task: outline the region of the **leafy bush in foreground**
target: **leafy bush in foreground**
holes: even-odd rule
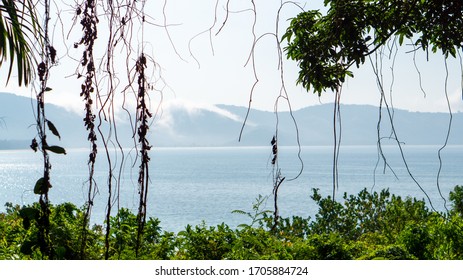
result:
[[[117,215],[110,220],[111,229],[109,254],[112,259],[289,259],[463,259],[463,187],[457,185],[449,196],[452,206],[448,213],[437,213],[429,210],[424,201],[391,195],[388,190],[371,193],[364,189],[356,195],[344,195],[342,202],[333,201],[331,197],[322,197],[317,190],[313,190],[312,198],[320,209],[312,219],[299,217],[281,218],[277,226],[273,228],[273,218],[268,211],[261,211],[260,207],[263,197],[259,197],[253,207],[253,212],[235,211],[235,213],[244,214],[252,220],[250,225],[242,224],[236,230],[223,223],[216,226],[208,226],[204,223],[195,226],[187,225],[183,231],[176,233],[162,231],[159,219],[150,218],[145,226],[143,238],[136,255],[137,217],[127,209],[120,209]],[[50,239],[53,246],[53,258],[58,259],[104,259],[104,233],[102,225],[95,225],[91,227],[82,225],[83,211],[70,203],[65,203],[51,207]],[[37,204],[22,207],[7,204],[5,213],[0,213],[0,259],[41,259],[37,222]],[[84,247],[80,244],[84,227],[87,235],[87,241]],[[80,254],[84,248],[85,255]]]

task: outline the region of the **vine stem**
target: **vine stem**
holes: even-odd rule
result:
[[[38,238],[39,247],[42,254],[42,258],[48,257],[49,259],[53,259],[53,251],[49,233],[50,229],[50,205],[48,193],[50,185],[50,172],[51,166],[49,156],[47,150],[48,146],[47,142],[46,125],[47,121],[45,111],[45,93],[47,90],[47,84],[49,77],[49,73],[51,61],[50,53],[51,47],[49,38],[50,0],[46,0],[44,3],[45,9],[44,14],[45,18],[44,25],[44,45],[42,46],[41,55],[42,61],[38,66],[38,75],[40,83],[39,93],[37,95],[37,112],[36,121],[39,139],[40,139],[41,150],[43,158],[43,178],[39,200],[40,208],[40,216],[38,220],[38,225],[39,229]]]

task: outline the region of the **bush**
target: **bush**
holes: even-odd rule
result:
[[[121,208],[116,216],[110,218],[110,250],[109,254],[111,259],[135,259],[144,258],[148,256],[152,259],[161,259],[168,258],[172,253],[172,233],[167,233],[161,234],[160,221],[157,219],[149,218],[144,227],[138,250],[138,257],[137,254],[137,245],[138,227],[137,216],[129,210],[125,208]]]
[[[307,242],[314,250],[312,256],[309,255],[303,258],[305,259],[328,260],[348,260],[353,258],[350,251],[349,244],[339,234],[335,233],[327,234],[316,235],[310,236]]]
[[[452,207],[448,213],[444,214],[430,211],[424,201],[392,195],[386,190],[370,193],[365,189],[355,195],[344,194],[342,202],[333,201],[330,196],[322,198],[317,190],[313,190],[312,199],[319,205],[319,210],[314,219],[298,217],[285,218],[281,217],[278,224],[274,226],[274,218],[269,212],[260,210],[262,197],[257,199],[252,212],[238,211],[251,219],[251,224],[242,224],[235,230],[223,223],[219,225],[206,227],[205,223],[195,226],[187,225],[184,230],[176,234],[169,232],[162,232],[159,219],[149,218],[144,228],[143,236],[137,250],[136,238],[138,233],[137,216],[127,209],[120,209],[116,215],[110,219],[109,259],[152,259],[209,260],[232,259],[240,260],[275,259],[280,260],[303,259],[339,260],[352,259],[463,259],[463,187],[458,186],[449,194]],[[103,259],[105,250],[105,234],[103,226],[95,225],[91,227],[82,224],[83,212],[70,202],[50,207],[50,239],[55,259],[77,259],[82,257],[82,234],[84,229],[86,234],[85,259]],[[21,207],[7,204],[5,213],[0,213],[0,259],[41,259],[37,224],[39,205],[35,204]]]
[[[429,246],[431,242],[431,237],[429,233],[428,229],[426,225],[416,224],[408,224],[404,230],[399,235],[398,239],[398,243],[403,244],[407,251],[409,253],[418,259],[424,260],[426,259],[430,259],[431,257],[429,250]]]
[[[315,221],[310,224],[310,233],[323,234],[338,233],[343,239],[355,241],[359,239],[362,235],[370,233],[379,233],[386,236],[390,242],[394,242],[398,234],[403,231],[408,223],[424,223],[428,218],[431,213],[426,206],[424,201],[410,198],[409,197],[404,200],[399,196],[391,195],[388,190],[382,190],[379,194],[376,192],[370,193],[365,189],[360,192],[357,196],[344,194],[344,203],[333,201],[330,196],[323,198],[318,194],[318,190],[314,188],[312,197],[319,207],[319,211],[315,216]]]
[[[179,232],[176,244],[178,251],[175,258],[180,259],[209,260],[218,260],[223,259],[225,255],[231,251],[234,242],[236,238],[235,232],[229,228],[229,226],[224,224],[218,225],[217,228],[213,227],[207,228],[204,223],[194,227],[187,225],[184,231]]]
[[[237,239],[233,245],[233,249],[227,256],[228,259],[243,260],[289,260],[293,258],[290,252],[291,250],[291,242],[285,241],[276,237],[276,236],[269,231],[261,227],[257,228],[246,228],[237,232]]]
[[[358,258],[360,260],[413,260],[417,258],[415,257],[408,252],[403,246],[399,245],[386,245],[384,246],[379,246],[374,250],[373,251]]]
[[[460,215],[458,216],[463,216],[463,186],[455,186],[453,191],[450,192],[449,197],[450,202],[451,200],[452,205],[452,209],[451,211],[455,214]]]

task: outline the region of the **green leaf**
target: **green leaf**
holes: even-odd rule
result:
[[[49,150],[51,152],[58,154],[66,154],[66,153],[65,149],[59,146],[45,146],[44,149]]]
[[[52,88],[48,87],[46,87],[45,89],[45,93],[46,92],[52,91]]]
[[[35,208],[29,207],[23,207],[25,208],[20,209],[19,214],[21,218],[26,219],[34,220],[38,218],[39,214],[39,210]]]
[[[236,227],[241,228],[249,228],[250,226],[251,225],[244,224],[240,224]]]
[[[49,182],[47,187],[45,184],[45,180],[42,176],[36,183],[34,189],[34,193],[39,195],[42,194],[46,193],[48,190],[49,189],[52,187],[50,183]]]
[[[34,189],[34,193],[37,194],[42,194],[44,193],[43,188],[44,182],[44,178],[40,178],[36,183]]]
[[[35,245],[34,242],[32,242],[27,240],[25,241],[24,241],[20,248],[20,252],[23,254],[28,255],[32,254],[34,245]]]
[[[404,35],[403,33],[399,35],[399,45],[403,45]]]
[[[28,217],[24,217],[22,222],[24,229],[27,230],[30,228],[31,222],[30,224],[30,219]]]
[[[60,135],[56,127],[51,121],[48,120],[46,121],[49,129],[52,133],[60,139],[61,139]]]
[[[32,219],[33,220],[37,220],[39,217],[39,210],[35,208],[29,207],[23,207],[19,212],[19,216],[24,220],[22,221],[24,229],[28,230],[30,228]]]

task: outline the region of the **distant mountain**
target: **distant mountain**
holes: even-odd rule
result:
[[[396,109],[391,111],[394,127],[400,141],[410,145],[441,145],[445,142],[449,121],[449,114],[443,113],[419,113]],[[341,129],[342,145],[376,145],[378,137],[378,121],[380,114],[379,108],[368,105],[341,105]],[[323,104],[304,108],[293,112],[299,134],[299,139],[302,145],[333,145],[333,104]],[[244,141],[248,137],[257,144],[264,145],[268,144],[275,131],[276,119],[275,113],[252,110],[247,121],[251,124],[245,127],[243,137]],[[296,128],[293,120],[288,112],[279,112],[278,117],[278,132],[280,145],[297,145]],[[453,113],[452,128],[448,144],[463,145],[463,113]],[[394,144],[394,140],[388,139],[391,135],[391,123],[387,110],[382,108],[381,115],[380,135],[383,144]],[[244,116],[247,108],[223,105],[218,106],[237,115]]]
[[[280,145],[297,145],[296,131],[298,131],[301,145],[333,145],[333,104],[328,104],[308,107],[292,112],[297,124],[297,130],[290,114],[286,112],[277,113],[255,110],[251,110],[247,119],[240,142],[238,140],[248,108],[225,105],[203,107],[194,107],[184,104],[165,105],[163,111],[153,123],[149,135],[153,146],[243,146],[268,145],[274,134],[278,119],[278,137]],[[0,93],[0,149],[13,148],[28,148],[31,140],[37,133],[34,126],[33,104],[31,99],[10,94]],[[418,113],[395,109],[393,113],[394,125],[400,141],[410,145],[442,145],[445,140],[450,115],[443,113]],[[342,143],[346,145],[376,145],[378,137],[378,129],[379,109],[373,106],[363,105],[341,105]],[[66,147],[88,147],[87,136],[81,116],[58,106],[47,105],[47,116],[57,127],[61,135],[61,142],[52,135],[48,142]],[[453,125],[448,144],[463,145],[463,113],[453,114]],[[133,146],[132,131],[128,117],[121,116],[117,129],[122,146]],[[386,139],[391,135],[391,126],[387,112],[383,108],[380,132],[384,144],[392,144],[393,140]]]
[[[37,135],[37,131],[34,125],[35,121],[34,113],[36,110],[36,102],[29,98],[6,93],[0,93],[0,148],[21,149],[29,148],[32,139]],[[84,141],[86,138],[85,129],[83,125],[82,118],[76,114],[68,111],[61,107],[49,104],[47,104],[46,111],[47,117],[57,128],[61,136],[61,141],[53,136],[48,139],[49,144],[58,145],[66,147],[75,147],[84,146]]]

